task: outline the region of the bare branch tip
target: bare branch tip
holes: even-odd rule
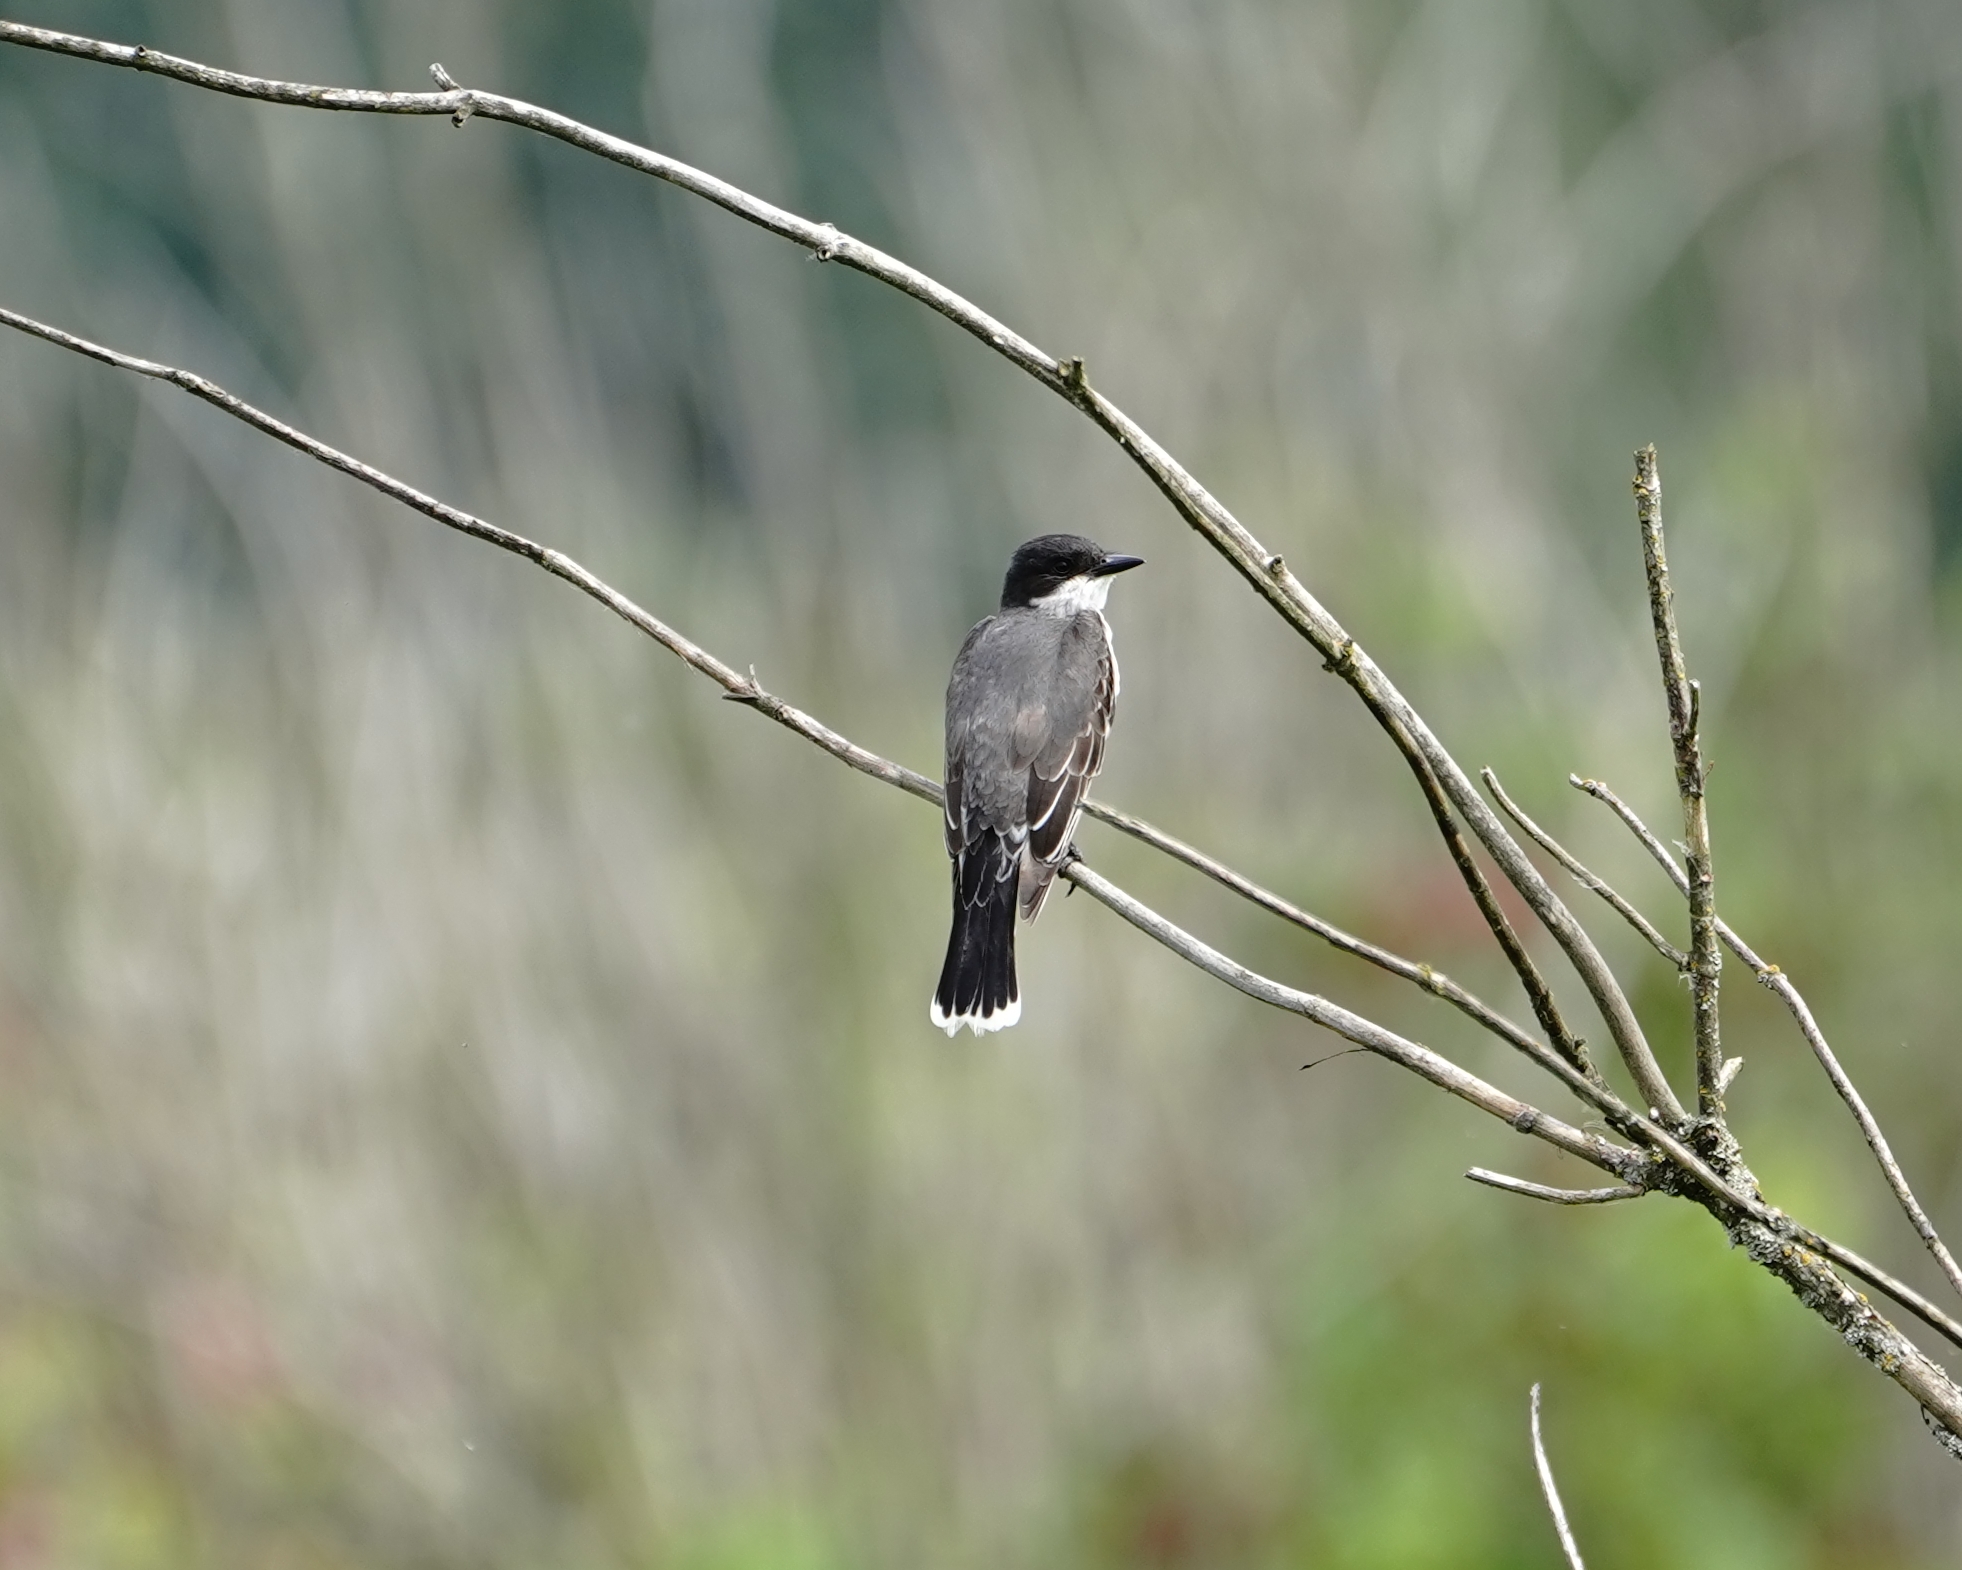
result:
[[[1467,1179],[1488,1187],[1553,1204],[1569,1206],[1602,1204],[1643,1197],[1647,1190],[1631,1184],[1621,1184],[1593,1189],[1564,1189],[1531,1182],[1487,1169],[1474,1167],[1464,1173]]]
[[[761,709],[767,695],[762,688],[753,664],[738,686],[726,690],[723,694],[724,701],[730,701]]]

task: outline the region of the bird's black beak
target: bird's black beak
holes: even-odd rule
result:
[[[1091,571],[1090,576],[1095,577],[1108,576],[1123,572],[1144,564],[1144,558],[1137,556],[1112,554],[1105,557],[1101,564]]]

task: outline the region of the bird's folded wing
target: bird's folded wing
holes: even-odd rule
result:
[[[1052,719],[1058,721],[1031,763],[1027,803],[1030,854],[1035,860],[1054,865],[1071,843],[1084,796],[1101,767],[1116,697],[1115,664],[1099,618],[1085,618],[1095,630],[1094,642],[1084,639],[1094,651],[1094,663],[1086,666],[1080,692],[1071,701],[1051,706]]]

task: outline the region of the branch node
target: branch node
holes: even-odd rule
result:
[[[1086,395],[1089,391],[1086,360],[1080,356],[1070,356],[1058,361],[1064,390],[1076,395]]]
[[[844,237],[834,224],[827,221],[819,225],[823,239],[811,249],[811,259],[818,262],[828,262],[835,259],[839,253]]]
[[[1276,578],[1283,577],[1286,571],[1286,566],[1283,556],[1277,553],[1268,557],[1264,565],[1269,574]]]
[[[433,62],[429,68],[430,75],[440,89],[447,93],[459,93],[464,98],[451,115],[452,124],[460,129],[476,110],[467,90],[461,87],[450,75],[440,62]]]
[[[1691,964],[1690,956],[1674,946],[1621,895],[1603,880],[1594,874],[1518,807],[1505,792],[1492,768],[1481,769],[1481,777],[1496,802],[1525,833],[1553,857],[1584,887],[1600,896],[1654,948],[1681,973],[1687,974]]]
[[[740,703],[755,708],[762,709],[768,696],[761,687],[753,664],[749,669],[748,676],[737,686],[723,692],[723,700]]]

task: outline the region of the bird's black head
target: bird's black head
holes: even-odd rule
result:
[[[1108,554],[1101,546],[1085,537],[1067,534],[1049,534],[1026,542],[1015,551],[1003,583],[1001,609],[1027,607],[1055,592],[1071,580],[1086,580],[1112,575],[1142,564],[1142,557]]]

